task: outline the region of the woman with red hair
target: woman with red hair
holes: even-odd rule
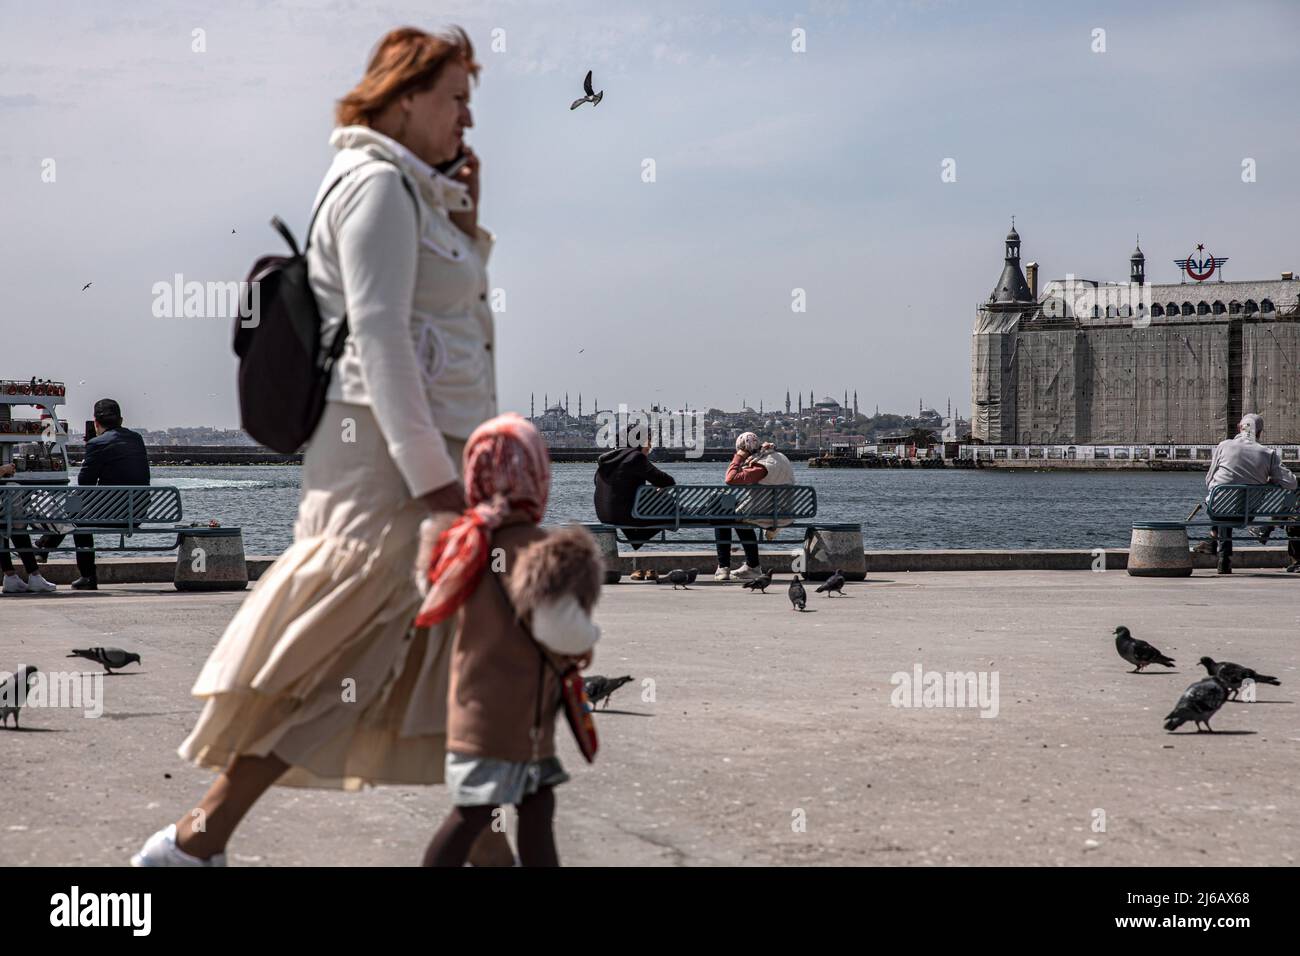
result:
[[[469,39],[459,28],[437,36],[408,26],[382,37],[359,84],[339,101],[331,143],[338,151],[319,188],[306,254],[311,287],[321,311],[323,340],[331,343],[346,317],[349,331],[329,386],[325,411],[305,453],[294,542],[258,582],[205,663],[192,691],[205,705],[180,754],[220,773],[198,805],[149,839],[131,861],[138,866],[224,866],[226,844],[242,817],[271,785],[355,789],[372,784],[438,784],[444,774],[446,645],[450,626],[411,630],[421,594],[410,570],[418,550],[420,524],[432,512],[450,522],[466,506],[457,473],[463,444],[478,425],[496,415],[492,313],[486,302],[486,263],[493,237],[478,225],[479,163],[463,136],[472,123],[468,90],[479,69]],[[438,169],[459,156],[465,161],[453,178]]]

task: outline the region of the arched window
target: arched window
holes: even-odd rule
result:
[[[1234,315],[1240,314],[1241,310],[1241,304],[1236,300],[1232,300],[1229,304],[1229,314]]]
[[[1169,302],[1166,306],[1166,314],[1172,316],[1179,314],[1179,309],[1177,303]]]
[[[1260,305],[1260,311],[1263,313],[1270,313],[1274,311],[1274,306],[1270,299],[1262,299]]]
[[[1194,314],[1194,309],[1190,302],[1183,302],[1181,310],[1182,315],[1189,316]]]
[[[1224,305],[1221,301],[1215,301],[1213,304],[1213,314],[1217,315],[1221,315],[1225,313],[1226,309]]]
[[[1244,305],[1244,313],[1247,315],[1251,315],[1258,311],[1258,305],[1252,300],[1247,300]]]
[[[1157,303],[1152,305],[1151,314],[1154,317],[1162,317],[1164,314],[1164,308],[1159,304]]]
[[[1196,313],[1199,315],[1209,315],[1211,310],[1209,304],[1202,300],[1196,305]]]

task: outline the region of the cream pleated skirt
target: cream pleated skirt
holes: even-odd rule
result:
[[[369,407],[331,401],[304,457],[301,496],[292,545],[264,574],[232,620],[201,671],[191,693],[206,701],[196,726],[178,752],[197,765],[222,770],[238,755],[277,756],[292,766],[278,785],[358,789],[369,784],[439,784],[444,776],[450,623],[425,631],[410,627],[420,600],[414,574],[419,524],[430,513],[420,500],[411,498]],[[459,468],[463,442],[447,438],[449,449]]]

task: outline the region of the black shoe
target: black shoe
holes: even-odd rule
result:
[[[1300,562],[1296,562],[1286,567],[1286,572],[1291,573],[1295,573],[1300,572]]]
[[[97,590],[97,579],[92,577],[85,577],[83,576],[74,581],[70,587],[75,590]]]
[[[1232,573],[1232,569],[1230,564],[1222,562],[1219,562],[1217,569],[1217,573],[1221,575]]]

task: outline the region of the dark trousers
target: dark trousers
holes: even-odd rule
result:
[[[754,530],[745,528],[736,528],[736,537],[741,543],[745,556],[746,564],[751,567],[758,567],[760,562],[757,541],[757,534]],[[719,567],[730,567],[732,529],[728,527],[715,528],[716,550]]]
[[[93,550],[94,542],[93,535],[89,534],[73,533],[73,539],[77,548],[76,559],[78,570],[82,577],[92,579],[96,578],[95,558]],[[65,538],[65,534],[49,534],[41,537],[39,547],[43,550],[51,550],[58,547]]]
[[[1231,567],[1231,559],[1233,551],[1232,528],[1212,528],[1211,532],[1215,553],[1219,554],[1219,565]],[[1300,564],[1300,525],[1288,525],[1286,529],[1288,557],[1291,564]]]
[[[11,538],[13,545],[19,549],[26,549],[19,552],[21,563],[28,574],[35,573],[38,569],[36,558],[32,550],[32,542],[30,536],[23,534],[14,534]],[[15,568],[9,551],[4,547],[5,539],[0,537],[0,570],[5,574],[15,574]]]

